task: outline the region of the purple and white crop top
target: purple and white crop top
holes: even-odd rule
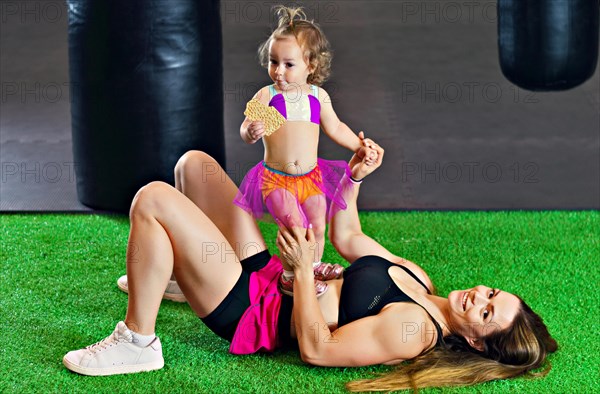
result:
[[[269,85],[270,98],[269,106],[274,107],[287,121],[308,121],[316,124],[320,124],[320,114],[321,106],[318,97],[318,89],[315,85],[310,85],[312,94],[305,95],[294,91],[284,94],[276,92],[274,85]]]

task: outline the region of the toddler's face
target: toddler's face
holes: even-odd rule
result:
[[[270,58],[269,65],[269,75],[280,90],[287,90],[291,88],[296,88],[307,83],[307,79],[311,71],[303,56],[302,49],[298,44],[296,39],[292,36],[273,40],[269,47],[269,54]]]

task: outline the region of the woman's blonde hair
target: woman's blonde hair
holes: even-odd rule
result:
[[[529,306],[521,300],[520,309],[511,326],[506,329],[483,338],[483,352],[473,349],[462,336],[451,335],[444,338],[445,345],[421,355],[408,364],[402,364],[393,371],[373,379],[359,380],[347,383],[346,387],[351,391],[390,391],[406,389],[419,390],[417,388],[449,386],[467,386],[492,380],[512,378],[520,375],[543,376],[547,374],[551,367],[546,361],[547,354],[557,351],[557,343],[550,335],[540,316],[534,313]],[[530,371],[546,366],[542,371],[535,373]]]
[[[280,5],[274,8],[275,12],[278,16],[278,26],[271,34],[269,38],[259,46],[258,52],[260,63],[265,68],[269,68],[269,46],[273,40],[279,39],[292,36],[295,37],[301,49],[307,63],[313,71],[308,77],[307,82],[319,86],[323,84],[329,77],[332,57],[332,53],[328,41],[319,26],[313,21],[308,20],[302,8],[291,8]]]

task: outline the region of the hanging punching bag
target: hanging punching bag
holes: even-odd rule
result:
[[[497,0],[498,20],[498,39],[500,62],[503,74],[514,84],[525,89],[536,91],[564,90],[572,88],[584,82],[594,73],[598,59],[599,31],[599,9],[598,0]]]
[[[69,24],[69,53],[73,150],[79,200],[84,204],[97,209],[121,212],[128,212],[133,197],[140,187],[153,180],[162,180],[172,184],[174,167],[179,157],[189,149],[199,149],[208,153],[224,166],[224,153],[220,8],[218,0],[68,0]]]

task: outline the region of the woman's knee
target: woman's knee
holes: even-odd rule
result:
[[[153,215],[168,198],[168,194],[174,190],[172,186],[162,181],[153,181],[139,189],[132,202],[130,210],[130,218],[136,217],[142,215],[142,216]]]
[[[196,150],[190,150],[181,157],[176,164],[175,169],[175,179],[184,179],[192,174],[196,177],[206,173],[216,172],[220,167],[216,160],[205,152]]]

